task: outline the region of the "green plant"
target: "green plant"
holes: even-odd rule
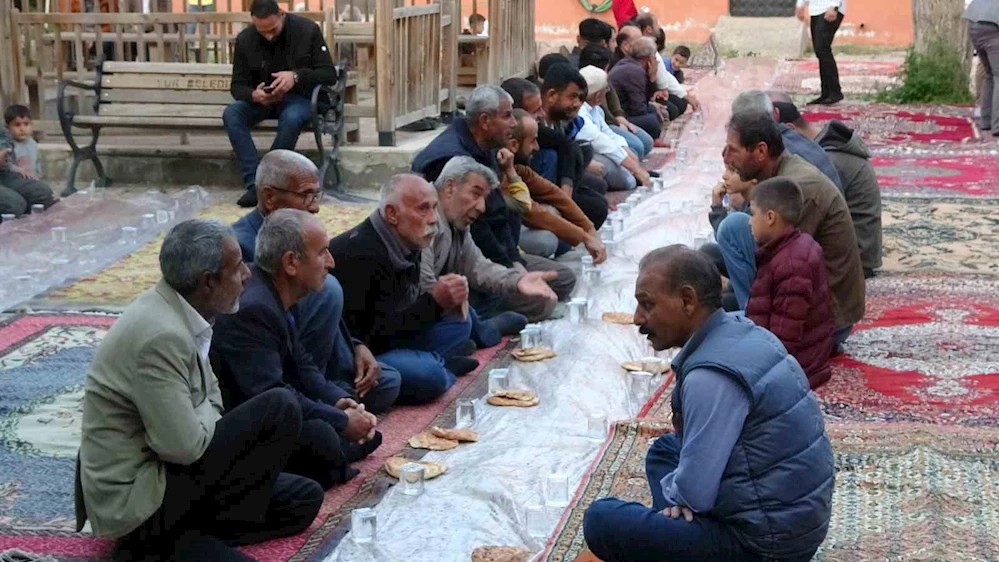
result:
[[[940,39],[930,44],[926,53],[917,53],[913,48],[909,49],[902,70],[899,75],[900,84],[880,90],[874,97],[875,101],[897,104],[920,103],[943,103],[958,104],[971,103],[973,99],[969,91],[967,74],[963,71],[958,52]]]

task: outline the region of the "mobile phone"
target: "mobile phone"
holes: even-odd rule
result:
[[[270,93],[273,91],[274,87],[273,85],[267,85],[262,88],[262,90],[266,93]]]

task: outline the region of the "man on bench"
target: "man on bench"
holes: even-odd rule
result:
[[[294,150],[299,136],[311,118],[311,91],[318,84],[333,85],[338,76],[321,30],[315,23],[303,17],[285,13],[274,0],[253,0],[250,10],[253,25],[240,32],[236,39],[231,90],[235,102],[227,107],[223,116],[223,123],[240,165],[246,193],[237,202],[241,207],[254,207],[257,202],[253,183],[258,162],[257,151],[249,129],[264,119],[278,119],[277,133],[270,149]]]

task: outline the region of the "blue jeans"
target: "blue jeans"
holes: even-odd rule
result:
[[[651,509],[639,503],[627,502],[612,498],[597,499],[585,512],[583,525],[585,540],[595,555],[605,562],[644,562],[648,561],[677,562],[699,562],[707,560],[719,560],[741,562],[763,562],[766,557],[744,550],[735,534],[727,524],[709,516],[696,515],[691,523],[682,518],[674,519],[658,513],[667,506],[659,483],[664,476],[677,468],[681,444],[674,434],[666,434],[653,442],[646,459],[646,471],[653,497],[653,505]],[[810,555],[796,562],[810,560]]]
[[[401,388],[397,402],[403,404],[419,404],[431,401],[445,393],[456,382],[456,376],[445,367],[445,360],[451,357],[469,340],[472,326],[472,317],[463,320],[456,316],[449,316],[442,319],[416,341],[402,342],[400,347],[381,354],[377,357],[379,361],[395,367],[401,375]]]
[[[355,376],[355,363],[354,346],[347,328],[342,319],[344,300],[342,287],[334,276],[328,274],[322,289],[306,296],[291,308],[302,344],[310,354],[317,368],[324,372],[327,379],[352,389]],[[380,413],[388,409],[396,400],[400,393],[401,375],[397,369],[380,361],[381,371],[377,386],[360,399],[368,411]]]
[[[200,5],[192,5],[188,4],[188,13],[203,13],[214,12],[215,8],[214,4]],[[191,36],[195,36],[197,32],[197,23],[189,23],[187,26],[187,33]],[[201,25],[206,35],[210,32],[210,27],[207,23]]]
[[[634,133],[623,127],[615,125],[609,127],[617,134],[625,139],[629,147],[639,158],[644,159],[650,153],[654,146],[654,139],[643,129],[636,127],[636,132]]]
[[[302,96],[289,93],[277,105],[265,106],[243,101],[236,101],[225,109],[223,116],[223,123],[241,168],[242,178],[246,188],[253,186],[258,163],[257,150],[252,138],[251,128],[265,119],[278,119],[277,133],[270,150],[281,149],[294,150],[301,132],[311,122],[311,100]]]
[[[717,243],[722,255],[727,271],[729,281],[738,303],[739,309],[744,310],[748,301],[751,286],[755,278],[757,271],[755,257],[757,245],[753,237],[749,223],[750,217],[746,212],[732,212],[720,223],[716,233]]]

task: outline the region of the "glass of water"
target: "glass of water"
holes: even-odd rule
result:
[[[575,298],[570,300],[568,304],[569,314],[569,321],[573,323],[583,323],[587,319],[588,313],[588,304],[586,299],[580,298]]]
[[[417,496],[423,493],[424,489],[425,470],[422,465],[415,463],[406,463],[400,467],[400,490],[402,494],[413,496]]]
[[[652,390],[652,380],[653,376],[651,373],[643,371],[631,372],[631,390],[634,398],[640,407],[651,398]]]
[[[121,244],[126,245],[136,245],[138,242],[138,228],[131,226],[122,226],[120,230],[121,230]]]
[[[377,533],[377,524],[376,515],[373,509],[369,508],[360,508],[351,511],[351,534],[354,542],[359,544],[370,543],[374,541]]]
[[[67,227],[63,226],[57,226],[51,228],[51,235],[53,243],[63,244],[67,242]]]
[[[607,431],[607,415],[600,413],[592,413],[587,416],[587,434],[591,439],[602,440],[606,437]]]
[[[525,526],[528,535],[533,538],[545,538],[548,533],[547,517],[545,507],[539,503],[533,503],[525,506]]]
[[[475,403],[470,400],[460,400],[456,406],[456,427],[469,427],[475,422]]]
[[[500,390],[504,390],[508,388],[509,374],[509,369],[503,368],[505,369],[493,369],[489,371],[488,382],[488,393],[492,394]]]
[[[565,507],[569,505],[568,475],[558,472],[554,472],[549,474],[547,478],[546,495],[546,505],[553,507]]]

